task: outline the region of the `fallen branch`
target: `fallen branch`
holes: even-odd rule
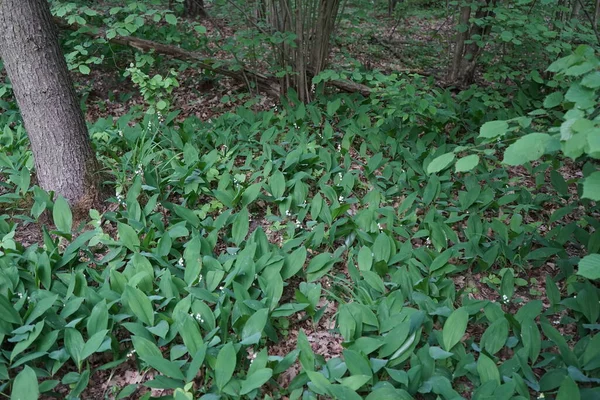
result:
[[[183,60],[189,60],[194,62],[204,69],[222,75],[227,76],[244,83],[254,82],[257,88],[277,98],[281,96],[281,88],[276,78],[271,76],[243,68],[238,71],[233,71],[223,67],[215,65],[215,60],[207,58],[196,52],[189,51],[173,45],[168,45],[149,40],[128,36],[117,36],[108,40],[105,31],[101,28],[85,26],[86,29],[82,29],[81,33],[96,38],[103,38],[114,44],[132,47],[143,52],[153,51],[160,54]],[[327,81],[327,83],[343,91],[352,93],[357,92],[367,96],[372,92],[368,86],[345,80]],[[77,24],[70,24],[64,20],[54,16],[54,21],[58,28],[79,31],[82,26]]]

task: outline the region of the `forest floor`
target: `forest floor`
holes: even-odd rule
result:
[[[431,76],[443,82],[450,54],[454,23],[451,17],[425,18],[423,14],[400,19],[391,18],[382,14],[373,19],[366,19],[358,26],[344,26],[343,20],[341,28],[352,33],[336,37],[332,53],[332,60],[338,65],[344,65],[348,55],[359,61],[368,69],[379,70],[385,73],[408,72]],[[195,116],[204,121],[209,121],[246,103],[251,98],[234,96],[247,91],[246,86],[226,77],[217,77],[207,80],[195,70],[187,69],[178,75],[180,85],[172,93],[172,109],[179,111],[178,119]],[[144,108],[144,100],[130,80],[123,78],[124,69],[130,61],[124,60],[123,65],[97,68],[88,76],[75,75],[76,86],[85,99],[86,119],[91,123],[103,118],[115,120],[135,107]],[[284,355],[296,348],[298,332],[301,328],[306,332],[314,351],[327,359],[341,355],[343,338],[333,330],[335,323],[336,303],[321,304],[328,308],[317,325],[305,320],[291,321],[286,338],[271,348],[272,355]],[[153,372],[140,373],[132,359],[111,371],[97,371],[92,375],[89,386],[82,395],[82,399],[111,399],[115,395],[114,388],[143,383],[153,378]],[[520,300],[514,304],[545,298],[545,275],[556,273],[556,267],[551,261],[543,267],[522,271],[519,277],[534,284],[518,287],[516,295]],[[498,292],[491,289],[487,282],[494,277],[481,273],[467,274],[454,278],[457,290],[465,290],[472,298],[501,301]],[[41,229],[32,224],[22,226],[16,238],[25,244],[43,243]],[[521,167],[510,169],[510,175],[535,191],[536,185],[530,174]],[[263,93],[252,106],[256,111],[277,107],[277,100]],[[566,179],[579,176],[581,168],[571,163],[566,165],[561,172]],[[292,380],[297,370],[292,369],[280,378],[280,383],[283,387]],[[543,210],[543,215],[530,215],[530,219],[547,220],[554,210]],[[214,30],[211,24],[228,25],[226,20],[207,20],[206,25],[209,32]],[[474,326],[466,333],[478,338],[483,332]],[[271,222],[258,220],[256,224],[267,227]],[[128,398],[138,398],[143,392],[137,391]],[[325,287],[332,284],[325,279],[321,281]],[[97,366],[107,362],[98,357]],[[61,392],[65,393],[70,389],[65,385]],[[154,395],[165,394],[160,391],[153,391]],[[580,253],[582,249],[571,249],[575,253]],[[222,102],[225,95],[231,100]],[[276,236],[270,236],[273,241],[279,240]],[[539,229],[550,229],[543,226]]]

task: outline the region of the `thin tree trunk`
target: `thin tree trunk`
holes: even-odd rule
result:
[[[204,8],[204,0],[185,0],[184,5],[184,16],[193,18],[196,17],[201,17],[203,18],[207,16],[207,14]]]
[[[579,15],[581,10],[581,4],[579,0],[573,0],[572,7],[571,16],[570,14],[570,19],[574,19],[578,18]]]
[[[598,21],[600,18],[600,0],[596,0],[595,5],[594,15],[593,20],[593,26],[594,30],[597,30],[598,26]]]
[[[452,82],[456,81],[458,78],[464,55],[465,42],[468,38],[468,28],[463,32],[458,32],[457,34],[456,43],[454,51],[454,55],[451,70],[449,76],[449,80]],[[469,22],[470,17],[471,9],[470,5],[461,7],[461,13],[460,11],[459,25],[463,26],[467,26]]]
[[[53,23],[47,0],[0,0],[0,53],[13,88],[30,141],[35,161],[38,182],[43,189],[62,195],[79,211],[87,211],[99,199],[99,166],[90,143],[86,125],[63,54],[60,50],[56,28]]]

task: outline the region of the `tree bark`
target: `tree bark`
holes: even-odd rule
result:
[[[64,57],[59,46],[57,31],[53,23],[47,0],[0,0],[0,56],[3,60],[30,140],[35,162],[37,178],[41,187],[62,196],[71,203],[75,211],[86,212],[99,199],[99,166],[90,142],[86,125]]]
[[[184,5],[184,16],[193,18],[196,17],[201,17],[203,18],[207,16],[206,12],[204,8],[204,0],[185,0]]]
[[[456,81],[458,78],[462,62],[464,56],[465,42],[468,38],[468,29],[466,29],[462,32],[458,32],[457,34],[453,60],[451,68],[449,75],[449,80],[452,82]],[[461,8],[460,16],[459,21],[459,25],[465,26],[469,24],[471,9],[470,5],[466,5]]]

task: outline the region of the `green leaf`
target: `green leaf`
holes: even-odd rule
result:
[[[494,381],[498,384],[500,384],[500,374],[498,369],[496,365],[493,360],[492,360],[484,354],[480,352],[479,358],[477,364],[477,371],[480,377],[482,384],[490,381]]]
[[[456,163],[455,166],[455,171],[458,172],[464,172],[469,171],[476,167],[479,163],[480,159],[478,155],[473,154],[459,159]]]
[[[281,277],[285,280],[289,279],[302,269],[306,260],[307,256],[307,249],[303,246],[297,249],[293,252],[285,257],[284,265],[281,272]]]
[[[338,97],[336,99],[327,103],[327,114],[332,117],[333,117],[341,105],[341,99],[342,98]]]
[[[285,177],[281,171],[278,170],[270,177],[269,182],[271,193],[276,200],[282,198],[285,191],[286,184],[285,183]]]
[[[195,355],[202,347],[204,343],[202,337],[201,333],[196,320],[186,313],[182,313],[181,320],[178,325],[178,330],[188,351],[189,355]]]
[[[132,251],[136,251],[136,248],[140,246],[140,241],[138,235],[134,229],[130,226],[126,224],[118,222],[117,226],[118,234],[120,240],[125,247]]]
[[[358,262],[359,270],[363,271],[367,271],[371,270],[372,265],[373,261],[373,254],[371,249],[365,246],[362,246],[358,254]]]
[[[555,107],[561,104],[563,100],[563,94],[560,92],[554,92],[546,97],[543,104],[544,108],[550,109]]]
[[[600,201],[600,172],[594,172],[585,178],[583,182],[583,191],[582,198],[587,198],[596,201]]]
[[[125,288],[122,298],[124,302],[131,310],[138,319],[149,326],[154,326],[154,312],[150,298],[140,290],[127,285]]]
[[[454,354],[446,351],[436,346],[431,346],[429,349],[429,355],[435,360],[441,360],[446,359],[452,356]]]
[[[3,294],[0,294],[0,320],[2,320],[9,323],[21,325],[22,321],[19,314],[12,305]]]
[[[255,344],[259,342],[262,335],[263,330],[267,322],[268,318],[268,310],[266,307],[255,312],[247,321],[242,331],[242,339],[241,344],[247,345],[250,344]]]
[[[247,377],[247,379],[242,382],[240,393],[242,395],[248,394],[250,392],[255,389],[257,389],[267,382],[271,377],[273,373],[272,369],[268,368],[263,368],[254,372]]]
[[[156,104],[156,109],[160,111],[162,111],[167,108],[168,104],[165,100],[159,100]]]
[[[104,299],[95,305],[89,317],[88,316],[86,327],[88,336],[91,336],[98,332],[107,328],[108,326],[108,310],[107,305]]]
[[[72,214],[67,201],[61,196],[59,196],[55,201],[53,208],[53,219],[57,230],[63,233],[71,233],[72,225]]]
[[[148,356],[144,358],[140,356],[149,366],[155,369],[166,376],[179,380],[184,381],[185,378],[179,366],[176,362],[170,361],[165,359],[161,356]]]
[[[242,207],[246,207],[255,200],[259,196],[261,188],[262,188],[262,183],[256,183],[247,187],[244,191],[242,195],[241,205]]]
[[[166,22],[170,24],[171,25],[176,25],[177,23],[177,17],[173,14],[167,13],[169,14],[166,14],[164,18],[165,18]]]
[[[494,138],[505,134],[508,130],[509,126],[506,121],[491,121],[483,124],[480,129],[480,133],[479,137],[488,138]]]
[[[362,355],[354,350],[347,349],[343,351],[345,363],[352,375],[366,375],[372,377],[373,373],[370,365],[368,360]]]
[[[443,328],[442,337],[445,350],[449,351],[461,340],[465,333],[469,317],[468,313],[465,308],[462,307],[452,312],[446,321]]]
[[[191,286],[199,279],[201,271],[202,266],[201,255],[201,243],[199,235],[194,235],[194,237],[188,242],[183,254],[183,258],[185,262],[184,279],[185,283],[189,286]]]
[[[333,262],[333,255],[330,253],[321,253],[313,258],[310,262],[306,270],[307,277],[307,281],[311,282],[319,279],[325,275],[332,268]]]
[[[589,254],[579,261],[579,266],[577,274],[591,280],[595,280],[600,279],[600,254]]]
[[[581,82],[582,85],[593,89],[600,87],[600,71],[595,71],[591,73],[586,75]]]
[[[218,354],[215,366],[215,379],[218,389],[222,390],[225,386],[231,379],[235,370],[237,364],[236,359],[236,351],[234,346],[232,342],[229,342],[222,347]]]
[[[503,348],[508,338],[509,330],[509,326],[508,322],[504,317],[493,322],[486,330],[482,336],[481,341],[481,346],[492,355],[496,353]]]
[[[82,355],[85,343],[81,334],[78,330],[71,328],[67,328],[64,333],[64,338],[65,348],[67,352],[71,357],[79,369],[81,368],[81,364],[83,360]]]
[[[132,336],[131,339],[135,350],[138,356],[143,359],[154,357],[162,357],[160,350],[153,342],[147,339],[140,336]]]
[[[233,223],[232,230],[232,239],[235,244],[239,246],[245,238],[248,233],[249,229],[249,214],[247,208],[243,208],[236,216]]]
[[[569,88],[565,96],[566,100],[577,104],[578,107],[582,109],[587,109],[595,106],[596,102],[595,91],[583,86],[578,83],[573,83]]]
[[[566,376],[561,384],[557,394],[556,400],[581,400],[581,395],[578,387],[574,380],[570,376]]]
[[[536,160],[544,154],[548,144],[551,140],[551,138],[548,134],[540,133],[532,133],[522,137],[508,147],[505,152],[504,155],[503,163],[509,165],[514,165],[513,166],[525,164],[527,162]]]
[[[22,371],[17,375],[13,383],[10,400],[37,400],[40,394],[37,377],[35,372],[33,369],[26,365]]]
[[[85,344],[81,352],[81,357],[83,361],[90,356],[98,350],[102,344],[107,335],[108,331],[107,328],[103,330],[99,331],[92,336]]]
[[[85,75],[86,75],[90,74],[91,70],[90,69],[87,65],[83,64],[81,64],[78,66],[79,72]]]
[[[446,168],[451,164],[455,157],[455,155],[453,152],[449,152],[437,157],[431,161],[427,168],[427,174],[436,173]]]
[[[541,350],[541,336],[539,331],[537,325],[533,319],[528,318],[522,321],[521,328],[521,336],[523,345],[528,351],[528,356],[533,364],[536,362]]]

